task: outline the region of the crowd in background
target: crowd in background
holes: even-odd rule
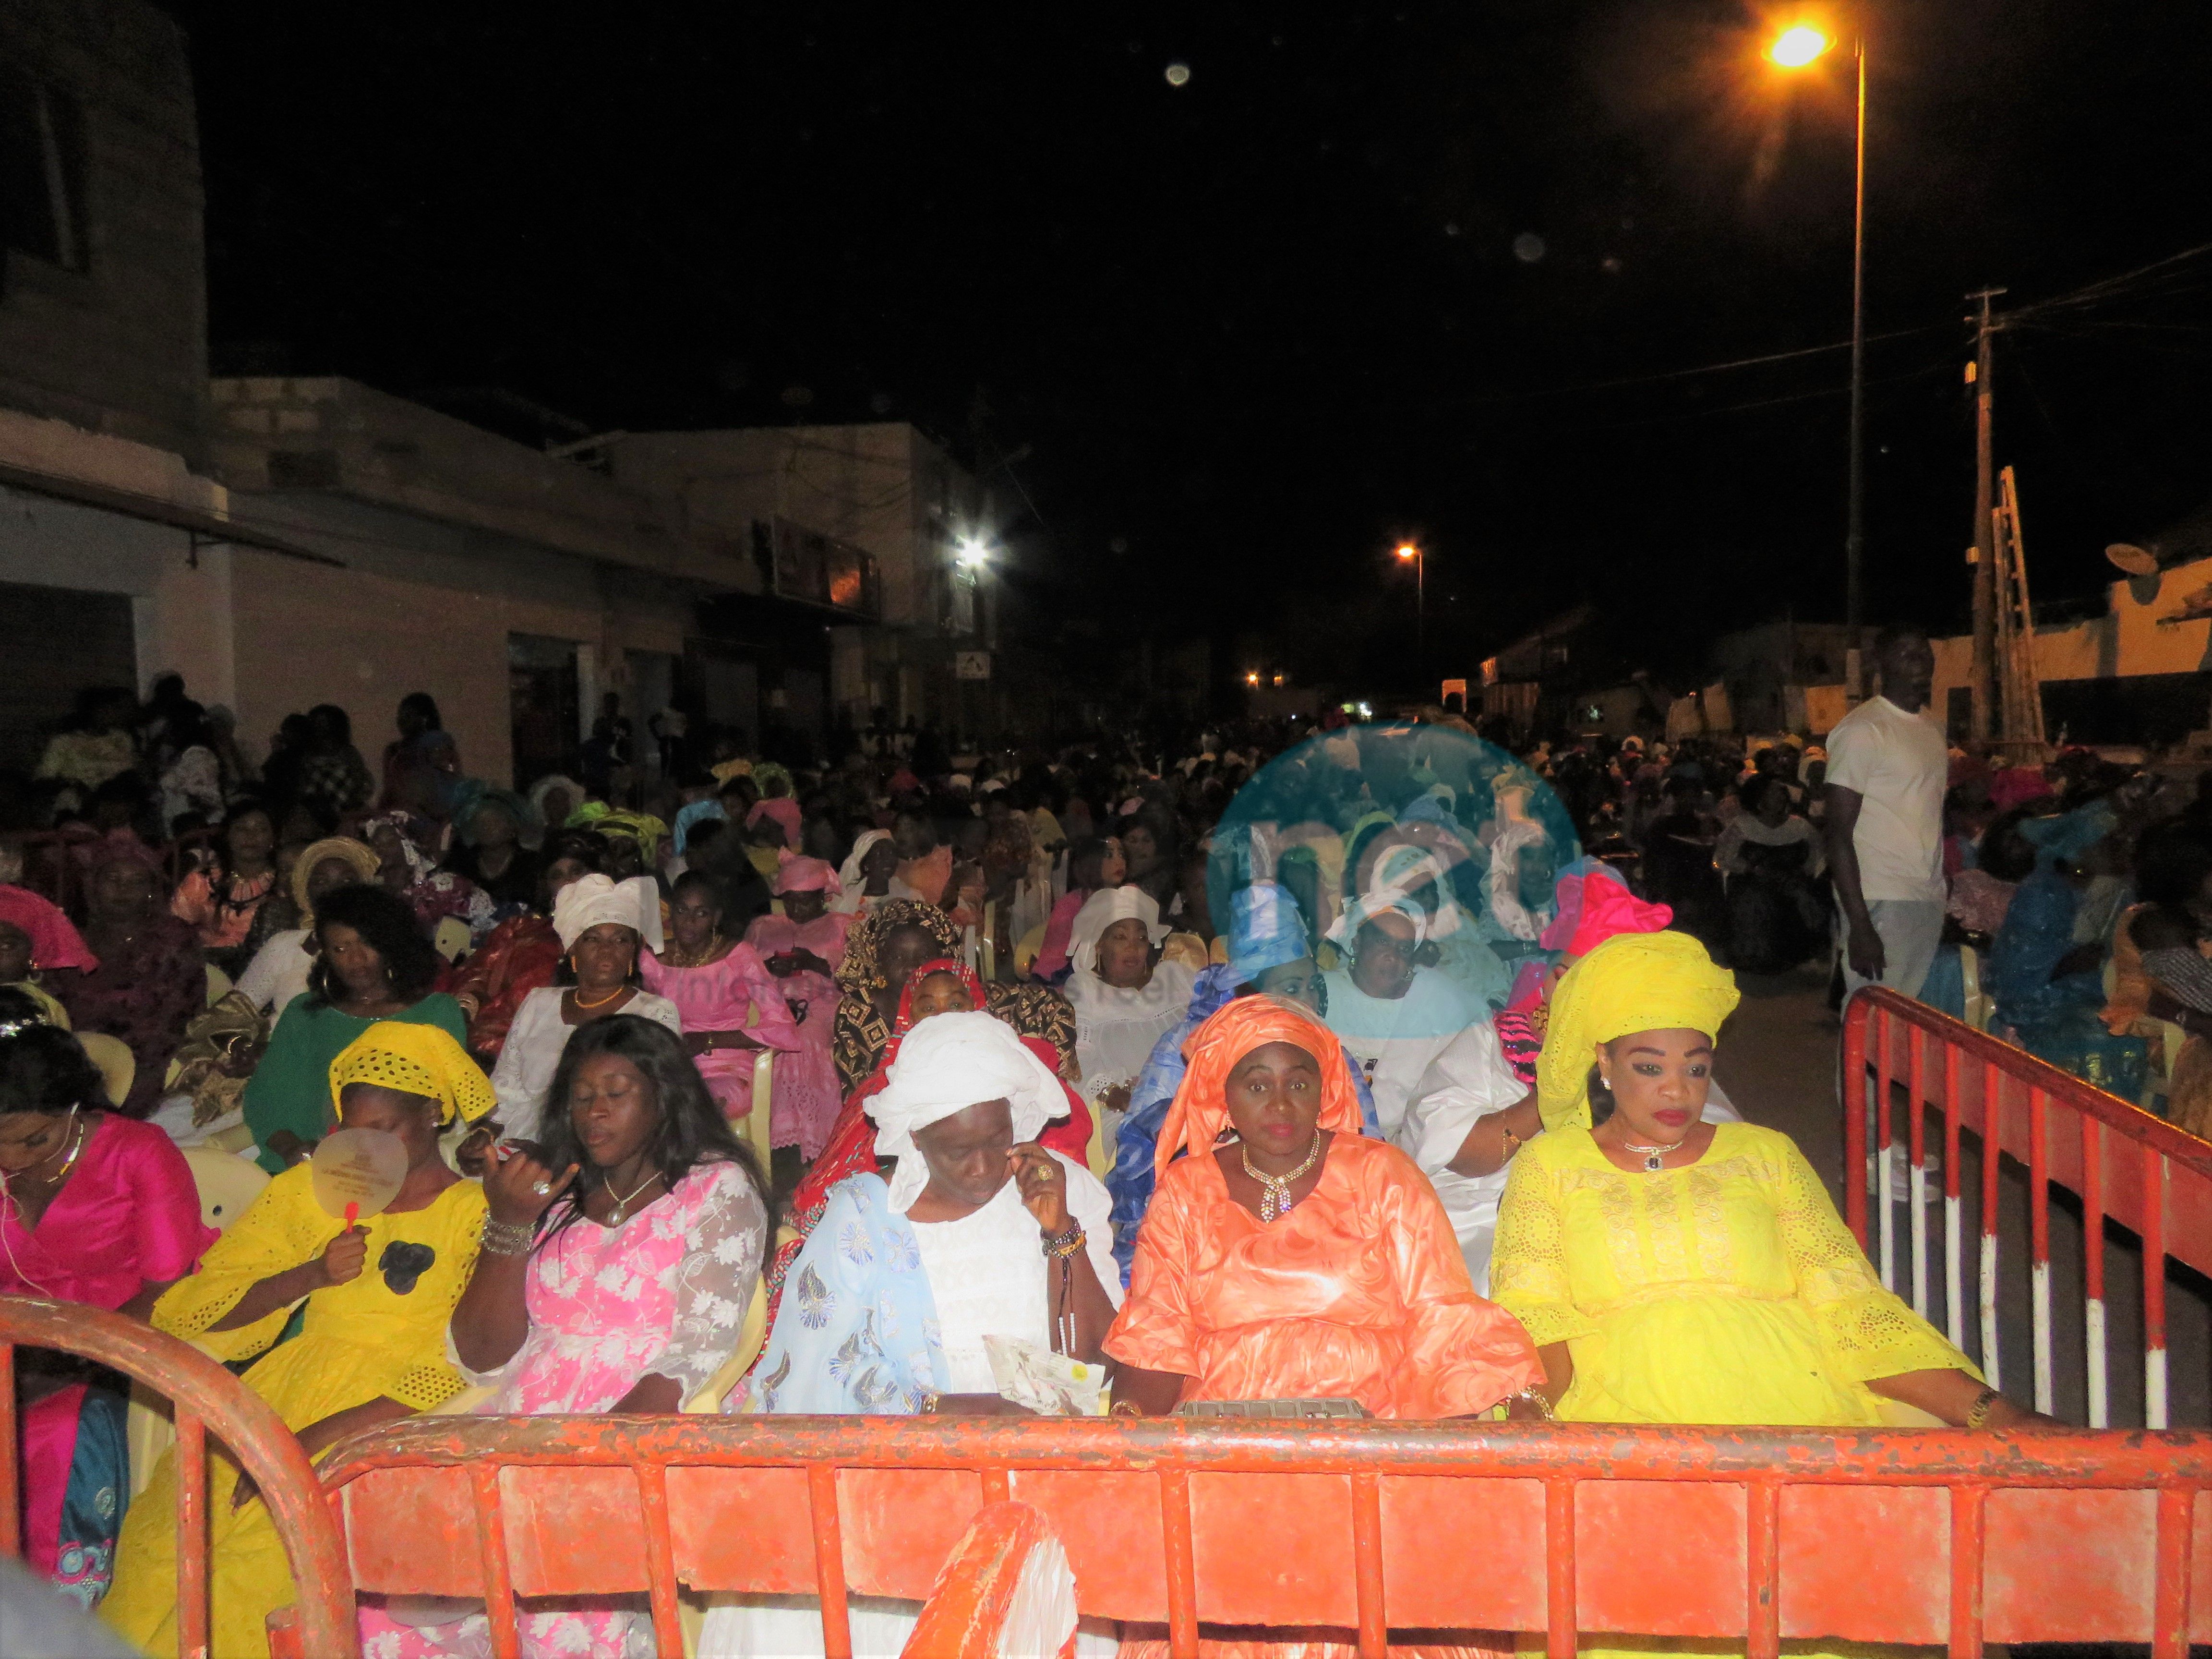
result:
[[[1009,1411],[1008,1348],[1110,1364],[1116,1413],[1268,1400],[1331,1401],[1376,1416],[1532,1415],[1616,1422],[2033,1424],[1879,1284],[1795,1146],[1745,1118],[1711,1076],[1738,977],[1830,970],[1833,991],[1877,980],[1948,1008],[2201,1132],[2212,1105],[2212,798],[2081,750],[2027,765],[1948,750],[1909,684],[1925,641],[1886,635],[1883,690],[1828,738],[1498,742],[1451,709],[1104,738],[1039,752],[975,752],[879,717],[811,766],[750,753],[744,734],[657,715],[641,740],[611,697],[575,769],[512,789],[473,775],[429,696],[408,696],[373,765],[336,707],[291,716],[258,762],[171,676],[147,699],[94,691],[28,779],[0,781],[0,1166],[9,1178],[0,1287],[131,1311],[237,1363],[311,1450],[409,1411]],[[122,1407],[101,1378],[60,1376],[25,1420],[33,1560],[143,1648],[173,1644],[173,1531],[121,1455]],[[252,1652],[290,1581],[250,1486],[226,1464],[214,1495],[217,1652]],[[351,1229],[314,1202],[313,1152],[336,1127],[382,1129],[406,1152],[399,1196]],[[362,1611],[367,1652],[394,1659],[481,1651],[481,1609],[373,1603]],[[649,1654],[641,1601],[532,1609],[526,1652]],[[702,1653],[820,1651],[813,1608],[744,1597],[708,1613]],[[854,1601],[855,1651],[896,1652],[913,1606]],[[204,1224],[210,1158],[252,1182],[243,1218]],[[1085,1629],[1083,1651],[1164,1651],[1152,1632]]]

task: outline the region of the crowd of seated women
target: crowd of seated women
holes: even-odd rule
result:
[[[205,944],[120,837],[101,846],[84,927],[0,888],[0,1036],[1,1291],[58,1296],[143,1317],[236,1368],[316,1456],[349,1434],[416,1412],[1018,1413],[1001,1373],[1008,1344],[1104,1368],[1116,1417],[1297,1401],[1382,1418],[2015,1429],[2038,1424],[1882,1285],[1789,1138],[1745,1121],[1711,1077],[1737,989],[1702,945],[1551,825],[1532,778],[1506,771],[1484,786],[1487,840],[1418,787],[1386,811],[1351,802],[1328,834],[1240,836],[1238,880],[1219,894],[1177,854],[1177,799],[1224,802],[1203,785],[1122,799],[1112,840],[1070,836],[1037,794],[1014,836],[977,804],[941,840],[924,800],[846,837],[829,799],[763,765],[713,780],[666,820],[574,788],[559,830],[540,833],[544,800],[478,803],[518,825],[472,836],[477,896],[526,869],[488,921],[412,818],[302,845],[282,876],[289,925],[264,933],[235,994],[274,1018],[185,1102],[104,1075],[69,1028],[107,965],[135,974],[170,936],[204,982]],[[33,1559],[147,1652],[176,1644],[173,1458],[131,1472],[113,1381],[58,1369],[22,1422]],[[216,1654],[262,1655],[265,1615],[294,1598],[282,1546],[251,1481],[218,1456],[209,1503]],[[635,1659],[654,1650],[643,1595],[526,1606],[524,1652]],[[398,1195],[350,1226],[315,1200],[312,1152],[337,1127],[383,1130],[405,1154]],[[363,1651],[383,1659],[489,1652],[480,1602],[364,1596]],[[820,1610],[807,1598],[747,1596],[707,1607],[697,1650],[722,1656],[821,1651]],[[219,1233],[204,1224],[180,1139],[258,1166],[259,1194]],[[386,757],[392,793],[432,800],[451,754],[426,725]],[[1209,1653],[1348,1653],[1346,1632],[1209,1631]],[[985,936],[1042,874],[1029,940],[996,939],[988,979],[957,915],[979,890]],[[854,1598],[855,1652],[896,1654],[916,1604]],[[1085,1625],[1079,1651],[1164,1653],[1163,1631]],[[760,1054],[769,1054],[771,1168],[747,1133]],[[1510,1651],[1510,1632],[1430,1632],[1425,1651]],[[757,1302],[769,1310],[756,1352],[740,1346]]]

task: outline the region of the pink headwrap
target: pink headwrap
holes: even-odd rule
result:
[[[30,940],[32,966],[40,969],[76,969],[89,972],[98,969],[99,960],[89,951],[77,931],[60,909],[36,893],[17,886],[0,884],[0,921],[22,931]]]
[[[1621,933],[1659,932],[1668,926],[1674,915],[1669,905],[1647,902],[1636,898],[1614,872],[1602,866],[1578,874],[1562,875],[1557,887],[1558,912],[1540,940],[1544,948],[1583,957],[1606,940]]]
[[[787,847],[796,847],[802,837],[802,815],[798,804],[788,797],[762,798],[747,813],[745,823],[748,829],[764,817],[772,819],[783,829]]]
[[[158,875],[167,874],[161,856],[127,828],[113,830],[87,849],[88,866],[94,872],[116,863],[131,863]]]
[[[819,891],[834,899],[844,890],[839,877],[830,864],[823,860],[794,854],[787,848],[780,852],[778,870],[771,888],[778,896],[796,892]]]
[[[1990,802],[2000,812],[2008,811],[2017,806],[2052,795],[2056,793],[2040,769],[2008,768],[1997,772],[1990,781],[1989,793]]]

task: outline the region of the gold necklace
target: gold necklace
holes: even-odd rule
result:
[[[716,930],[699,953],[687,954],[679,950],[670,952],[670,965],[681,968],[690,968],[705,964],[712,960],[723,944],[723,936]]]
[[[623,1220],[626,1206],[645,1191],[647,1188],[661,1178],[659,1170],[653,1170],[647,1175],[647,1179],[628,1194],[617,1199],[610,1212],[609,1225],[618,1225]]]
[[[1649,1173],[1662,1172],[1664,1168],[1664,1157],[1685,1145],[1687,1135],[1673,1144],[1662,1146],[1646,1146],[1631,1141],[1623,1132],[1620,1136],[1619,1144],[1622,1150],[1642,1156],[1644,1171]]]
[[[596,1001],[587,1001],[583,999],[576,988],[571,988],[570,994],[574,1006],[580,1010],[592,1010],[607,1006],[632,988],[625,984],[619,986],[606,996]]]
[[[1294,1203],[1288,1188],[1314,1168],[1324,1150],[1324,1140],[1317,1128],[1310,1152],[1294,1169],[1281,1176],[1270,1176],[1257,1169],[1250,1160],[1249,1148],[1240,1142],[1240,1154],[1245,1172],[1263,1188],[1260,1214],[1262,1224],[1271,1223],[1280,1214],[1286,1213]]]

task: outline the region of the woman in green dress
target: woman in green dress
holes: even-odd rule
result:
[[[431,992],[440,963],[405,902],[378,886],[355,884],[334,890],[319,899],[315,917],[316,959],[307,990],[282,1012],[264,1057],[247,1084],[242,1105],[264,1170],[278,1174],[309,1153],[329,1126],[329,1066],[370,1024],[385,1020],[437,1026],[465,1045],[466,1018],[451,995]]]

